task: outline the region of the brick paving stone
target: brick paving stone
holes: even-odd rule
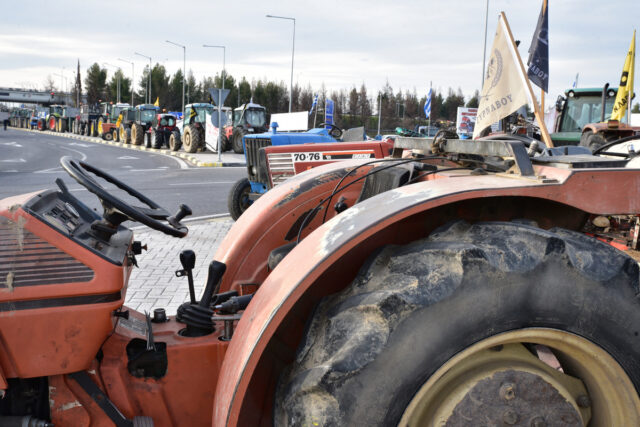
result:
[[[146,228],[139,228],[134,230],[135,239],[148,245],[148,250],[137,256],[139,268],[134,268],[130,277],[125,305],[134,310],[152,312],[154,308],[165,308],[168,315],[174,315],[180,304],[189,300],[187,277],[179,278],[175,276],[175,271],[182,269],[179,259],[180,252],[185,249],[192,249],[196,254],[196,262],[194,270],[194,285],[196,292],[196,299],[200,297],[206,282],[208,266],[221,242],[233,224],[232,220],[228,217],[213,219],[188,223],[189,233],[187,237],[180,239],[166,235],[160,232]]]

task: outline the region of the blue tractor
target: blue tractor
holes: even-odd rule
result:
[[[367,138],[363,127],[356,128],[343,131],[336,126],[321,124],[321,128],[316,128],[303,132],[277,132],[278,123],[273,122],[269,132],[258,134],[249,134],[244,136],[243,145],[248,177],[242,178],[233,185],[228,197],[228,207],[231,217],[235,220],[258,198],[269,190],[270,184],[267,174],[265,147],[276,146],[355,141],[362,141]]]

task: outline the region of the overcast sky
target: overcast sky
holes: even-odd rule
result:
[[[294,82],[319,88],[323,82],[329,91],[366,84],[371,95],[388,81],[394,90],[416,90],[420,96],[427,92],[430,80],[435,88],[461,88],[467,98],[481,85],[486,0],[394,0],[258,1],[254,0],[226,1],[189,0],[184,2],[157,0],[73,1],[69,0],[16,2],[1,0],[3,21],[0,27],[0,87],[43,87],[48,74],[59,84],[61,72],[71,82],[79,59],[83,79],[88,66],[95,62],[120,65],[128,76],[132,67],[117,58],[135,61],[136,83],[147,60],[133,54],[139,52],[164,65],[171,74],[182,67],[182,49],[166,43],[167,39],[186,46],[186,66],[193,71],[197,79],[220,72],[222,65],[222,49],[202,48],[203,44],[226,45],[226,71],[237,78],[281,80],[289,85],[293,26],[291,21],[265,18],[266,14],[296,17]],[[576,73],[580,73],[579,86],[600,86],[607,82],[617,85],[634,27],[640,25],[640,0],[549,0],[550,84],[546,104],[551,105],[559,93],[573,84]],[[487,45],[491,46],[499,12],[505,11],[515,38],[521,40],[520,53],[525,61],[543,0],[490,0]]]

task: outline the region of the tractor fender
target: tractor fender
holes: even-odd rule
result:
[[[629,197],[625,191],[612,191],[623,188],[635,193],[640,187],[640,172],[629,170],[564,170],[536,166],[536,174],[545,179],[530,179],[500,175],[469,176],[428,181],[398,188],[375,196],[348,209],[317,228],[296,246],[265,279],[241,318],[226,353],[217,387],[212,422],[214,426],[239,425],[255,425],[271,422],[274,389],[281,371],[293,359],[307,319],[313,308],[322,297],[336,292],[348,285],[369,255],[386,244],[402,244],[424,237],[447,220],[471,217],[477,221],[521,219],[520,213],[501,215],[501,205],[528,206],[545,229],[563,223],[564,218],[583,214],[582,225],[588,214],[640,213],[640,199]],[[268,192],[256,205],[266,200],[277,203]],[[233,228],[226,238],[233,238],[236,233]],[[307,176],[298,175],[298,185]],[[493,209],[482,210],[493,201]],[[250,226],[250,220],[242,224],[239,220],[238,225]]]

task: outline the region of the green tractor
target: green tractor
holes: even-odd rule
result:
[[[185,106],[185,112],[182,127],[182,139],[181,144],[187,152],[192,153],[199,151],[204,151],[206,148],[205,141],[206,119],[206,113],[213,114],[214,110],[214,106],[209,103],[196,103]],[[171,146],[171,139],[169,144],[173,150],[176,145]],[[177,149],[179,149],[179,144]]]
[[[103,129],[103,124],[108,123],[115,124],[119,116],[122,109],[130,107],[129,103],[123,103],[102,102],[100,105],[100,114],[96,122],[92,122],[92,127],[91,136],[96,136],[103,137],[104,130]],[[108,131],[112,131],[109,128]]]
[[[609,141],[632,135],[640,129],[615,120],[610,120],[618,88],[612,87],[607,83],[601,88],[577,88],[567,89],[564,96],[560,95],[556,103],[557,116],[551,137],[555,145],[581,145],[595,150]]]
[[[135,107],[134,112],[134,119],[131,125],[131,143],[134,145],[142,145],[145,141],[146,136],[146,147],[151,147],[150,130],[153,124],[155,117],[159,110],[159,107],[149,104],[143,104]]]
[[[73,107],[63,106],[61,115],[57,118],[55,126],[55,131],[63,133],[73,130],[73,126],[79,114],[79,109]]]
[[[52,131],[56,131],[57,121],[62,116],[64,107],[61,105],[49,105],[49,111],[46,117],[45,121],[46,125],[46,129]]]

